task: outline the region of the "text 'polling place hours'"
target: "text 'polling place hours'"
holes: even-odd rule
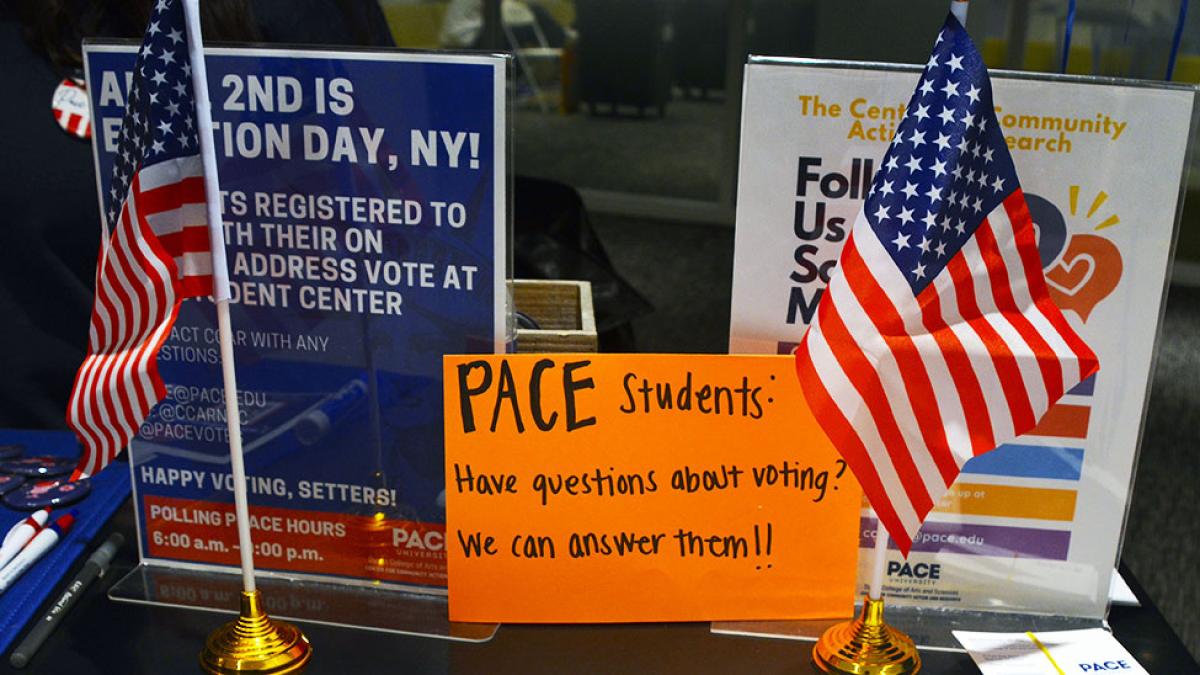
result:
[[[790,356],[576,354],[445,356],[446,477],[450,615],[456,621],[593,622],[818,618],[848,615],[853,603],[861,490],[805,406]]]

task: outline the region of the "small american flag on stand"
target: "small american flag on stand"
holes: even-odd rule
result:
[[[212,260],[202,164],[199,148],[184,13],[180,0],[157,0],[136,63],[126,105],[109,193],[105,195],[107,223],[98,260],[94,304],[89,333],[89,354],[78,371],[66,417],[85,448],[75,475],[92,475],[108,464],[128,443],[152,408],[167,393],[157,370],[157,355],[173,324],[182,299],[212,293]]]
[[[1033,225],[994,107],[990,82],[981,58],[962,25],[951,14],[945,24],[844,248],[835,274],[796,353],[797,369],[804,395],[823,428],[855,474],[883,525],[906,557],[923,520],[955,480],[965,462],[1029,430],[1063,393],[1098,370],[1098,360],[1048,297]]]

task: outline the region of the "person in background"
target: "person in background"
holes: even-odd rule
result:
[[[65,429],[65,412],[75,373],[86,353],[96,263],[101,227],[90,139],[57,123],[51,103],[61,86],[83,85],[81,42],[85,37],[140,38],[149,16],[150,0],[0,0],[0,90],[6,94],[0,119],[0,268],[0,428]],[[203,31],[209,41],[378,46],[394,46],[382,13],[375,0],[205,0],[201,3]]]

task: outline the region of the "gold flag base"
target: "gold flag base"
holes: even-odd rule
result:
[[[301,631],[289,623],[272,620],[262,608],[258,590],[251,593],[242,592],[240,618],[223,625],[210,634],[199,659],[201,670],[212,675],[227,675],[250,672],[277,675],[299,673],[303,671],[312,655],[311,645]]]
[[[849,673],[856,675],[906,675],[918,673],[920,669],[920,658],[914,643],[906,634],[891,627],[884,620],[884,603],[882,598],[875,600],[865,596],[861,614],[858,618],[832,626],[823,634],[813,649],[813,661],[822,672]]]

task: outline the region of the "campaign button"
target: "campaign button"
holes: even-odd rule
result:
[[[75,459],[50,456],[35,456],[25,458],[9,460],[0,462],[0,471],[30,477],[51,477],[69,474],[79,462]]]
[[[32,511],[47,507],[54,508],[70,505],[79,502],[90,493],[90,479],[83,478],[73,482],[59,481],[44,481],[27,484],[4,495],[3,500],[6,505],[17,510]]]
[[[91,135],[90,110],[88,106],[87,93],[83,86],[70,78],[65,78],[58,86],[53,95],[51,105],[54,118],[62,129],[69,134],[80,139],[89,139]]]
[[[0,495],[5,494],[21,486],[26,480],[24,476],[13,475],[9,474],[0,474]]]
[[[0,446],[0,460],[6,460],[18,458],[25,452],[25,446],[18,444],[5,444]]]

